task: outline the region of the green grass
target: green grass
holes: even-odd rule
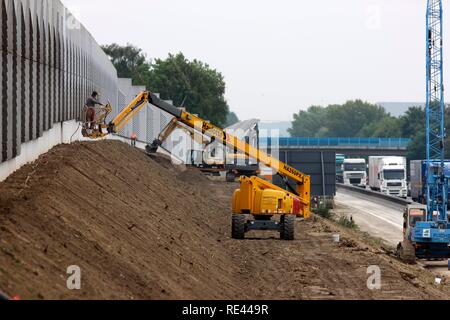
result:
[[[340,225],[346,228],[354,229],[358,229],[358,227],[356,223],[355,223],[351,217],[350,218],[347,216],[341,216],[337,222]]]
[[[313,212],[324,218],[329,219],[333,219],[334,215],[328,208],[315,208],[317,209],[313,209]]]

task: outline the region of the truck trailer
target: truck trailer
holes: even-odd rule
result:
[[[379,191],[385,194],[405,198],[407,198],[408,191],[407,187],[406,170],[406,157],[388,156],[371,156],[369,159],[369,187],[373,190]]]
[[[411,160],[410,163],[410,179],[411,197],[413,201],[424,204],[426,203],[426,179],[427,175],[426,166],[426,160]],[[444,173],[446,177],[450,177],[450,160],[444,160],[445,168]],[[431,167],[439,167],[441,162],[437,160],[433,160],[431,163]],[[450,199],[450,197],[447,198]]]
[[[367,183],[367,175],[366,171],[367,167],[365,159],[345,159],[342,166],[343,170],[342,174],[343,176],[344,184],[357,186],[365,188]]]

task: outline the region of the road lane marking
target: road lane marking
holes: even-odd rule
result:
[[[382,217],[377,214],[372,213],[368,211],[364,211],[360,209],[354,209],[358,210],[358,213],[363,214],[368,214],[383,221],[384,221],[398,229],[402,230],[403,229],[402,225],[394,222],[386,218]],[[368,201],[370,204],[374,204],[372,202]],[[360,207],[361,206],[357,204],[356,207]],[[344,203],[348,205],[348,201]]]

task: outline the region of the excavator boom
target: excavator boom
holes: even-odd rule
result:
[[[225,145],[241,152],[247,156],[256,159],[275,170],[281,175],[291,179],[300,184],[307,184],[310,178],[306,175],[294,168],[272,157],[259,149],[252,146],[232,135],[227,133],[226,131],[195,115],[174,106],[164,101],[152,93],[146,91],[139,94],[109,125],[109,133],[114,133],[121,129],[133,116],[139,112],[146,103],[150,103],[155,106],[177,118],[177,120],[203,134],[221,142]]]
[[[246,231],[253,230],[278,230],[282,239],[290,240],[294,239],[294,224],[295,216],[310,218],[310,177],[281,161],[241,140],[235,136],[193,114],[169,104],[151,92],[143,91],[107,125],[102,125],[102,129],[106,128],[108,133],[99,132],[101,136],[111,133],[116,133],[142,109],[148,102],[173,116],[174,120],[165,128],[156,141],[160,143],[166,139],[176,127],[178,122],[189,128],[191,128],[201,136],[206,136],[232,149],[236,152],[241,152],[246,156],[253,158],[276,171],[285,181],[289,187],[288,179],[296,182],[296,189],[291,187],[291,192],[278,187],[258,177],[240,177],[241,188],[234,192],[233,201],[232,238],[243,239]],[[271,220],[272,215],[281,215],[280,223]],[[255,221],[246,220],[247,215],[254,215]],[[153,149],[158,146],[152,145]]]

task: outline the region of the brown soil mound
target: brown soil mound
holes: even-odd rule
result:
[[[236,297],[234,293],[238,290],[231,276],[236,270],[219,240],[226,237],[226,219],[222,206],[201,195],[197,183],[189,184],[176,176],[192,176],[189,171],[179,172],[164,158],[154,161],[139,151],[119,142],[109,141],[96,143],[83,143],[59,146],[43,156],[35,163],[21,169],[0,186],[0,211],[0,287],[9,294],[19,294],[26,298],[205,298]],[[66,290],[67,267],[71,265],[79,265],[82,273],[82,288],[80,292]],[[197,181],[207,179],[196,172]]]
[[[11,295],[17,294],[26,299],[42,298],[49,299],[109,299],[113,298],[136,299],[298,299],[446,298],[450,294],[446,286],[434,287],[432,274],[416,266],[406,266],[373,245],[367,245],[362,238],[327,221],[296,222],[297,241],[288,242],[279,240],[277,234],[272,232],[255,232],[248,234],[249,240],[237,241],[229,238],[230,205],[231,195],[237,185],[209,180],[196,170],[172,166],[169,160],[160,156],[151,158],[121,142],[104,141],[58,146],[32,164],[24,167],[0,184],[0,289]],[[81,290],[70,291],[66,288],[67,268],[70,264],[81,267]],[[379,265],[382,271],[382,290],[367,289],[367,269],[368,265]],[[331,241],[331,234],[338,231],[345,240],[340,246]]]

